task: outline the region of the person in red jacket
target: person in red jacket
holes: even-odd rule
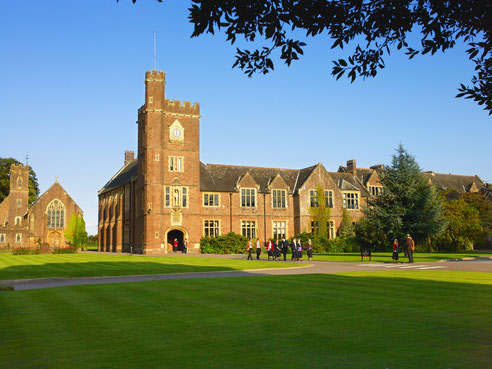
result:
[[[393,245],[393,258],[392,256],[393,262],[398,262],[399,257],[398,252],[399,254],[399,246],[398,241],[399,240],[395,239]]]

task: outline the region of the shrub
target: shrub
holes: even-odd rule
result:
[[[72,246],[69,246],[65,247],[55,247],[53,250],[53,254],[72,254],[77,253],[77,248]]]
[[[12,254],[15,255],[36,255],[40,253],[40,249],[38,248],[32,248],[18,247],[20,248],[15,248],[12,250]]]
[[[200,252],[203,254],[233,254],[246,253],[248,238],[238,234],[232,232],[225,235],[221,235],[220,237],[202,237],[200,244]]]

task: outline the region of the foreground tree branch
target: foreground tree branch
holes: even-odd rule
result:
[[[252,42],[261,39],[267,46],[251,51],[237,48],[234,65],[251,77],[254,73],[267,73],[274,69],[273,51],[278,51],[280,60],[289,66],[303,55],[306,43],[290,36],[295,31],[305,31],[306,39],[322,35],[327,36],[332,40],[331,48],[341,48],[364,39],[364,44],[356,43],[352,56],[334,61],[331,74],[338,79],[345,75],[353,82],[358,77],[366,78],[376,76],[378,71],[385,67],[384,57],[393,49],[404,49],[410,59],[420,54],[443,52],[454,47],[458,39],[470,45],[467,53],[476,66],[470,86],[461,85],[457,96],[474,100],[492,115],[492,84],[491,35],[490,24],[492,4],[491,0],[470,0],[454,1],[432,0],[352,0],[338,1],[316,0],[192,0],[189,19],[194,26],[192,38],[208,33],[213,34],[217,31],[224,31],[228,40],[234,45],[239,38]],[[408,39],[410,32],[421,35],[418,45],[410,45]]]

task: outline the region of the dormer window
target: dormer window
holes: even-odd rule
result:
[[[242,188],[241,191],[241,206],[244,207],[256,207],[256,190],[253,188]]]
[[[272,190],[272,207],[275,208],[286,208],[286,190],[274,190],[276,189]]]

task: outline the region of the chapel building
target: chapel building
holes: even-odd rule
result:
[[[232,232],[265,242],[269,239],[293,236],[301,232],[312,232],[317,226],[312,220],[310,209],[316,206],[316,188],[323,187],[327,205],[331,210],[328,232],[329,238],[335,238],[341,224],[343,209],[347,210],[355,223],[363,216],[361,209],[369,197],[378,195],[382,188],[379,175],[381,164],[368,168],[356,168],[356,160],[350,160],[336,172],[328,172],[321,163],[302,169],[288,169],[208,164],[200,162],[200,143],[199,138],[200,104],[166,99],[165,94],[165,73],[154,71],[145,72],[145,103],[138,111],[138,155],[135,159],[133,151],[126,151],[124,165],[106,184],[99,192],[99,217],[98,224],[99,250],[111,252],[130,252],[154,255],[165,254],[171,251],[173,240],[177,238],[180,248],[186,238],[190,252],[198,252],[201,236],[216,236]],[[477,176],[460,176],[456,183],[467,191],[479,191],[485,185]],[[435,179],[446,181],[441,175],[427,174],[431,182]]]
[[[63,247],[68,246],[64,233],[68,222],[72,214],[82,214],[82,211],[61,185],[57,181],[35,201],[29,207],[28,203],[29,187],[29,165],[13,164],[10,168],[10,189],[9,194],[0,204],[0,248],[17,248],[21,247],[30,248],[42,247],[47,251],[56,247]]]

